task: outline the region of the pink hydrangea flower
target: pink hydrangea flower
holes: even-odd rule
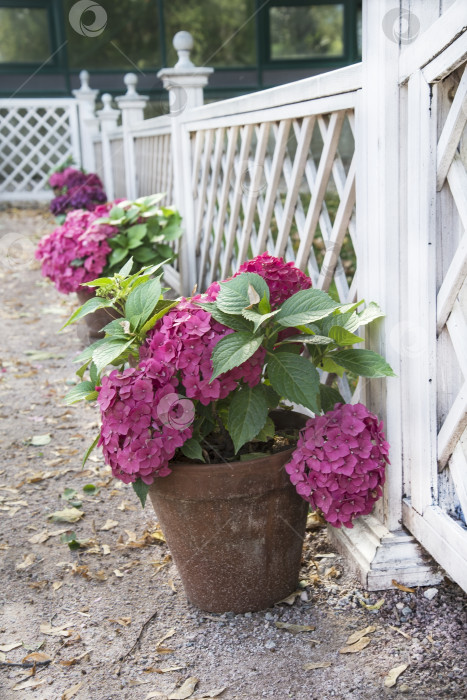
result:
[[[134,482],[139,478],[147,484],[151,484],[155,477],[167,476],[171,471],[168,465],[176,450],[193,434],[191,425],[172,424],[167,415],[157,410],[161,400],[168,394],[173,394],[178,386],[176,378],[166,376],[162,377],[149,376],[144,369],[129,368],[121,373],[115,370],[103,378],[97,401],[101,409],[102,425],[99,443],[102,447],[105,460],[111,467],[114,476],[127,483]]]
[[[282,258],[273,257],[267,251],[244,263],[239,267],[238,272],[233,275],[234,278],[245,272],[252,272],[257,274],[262,277],[268,285],[270,292],[270,301],[272,309],[279,306],[287,299],[300,290],[311,288],[312,283],[310,278],[295,266],[293,262],[286,263]],[[220,288],[219,282],[213,282],[208,288],[203,296],[203,301],[215,301]],[[292,333],[297,334],[296,329]]]
[[[385,439],[382,424],[363,404],[336,404],[332,411],[308,420],[301,434],[291,460],[285,468],[298,493],[316,509],[320,509],[328,522],[335,527],[352,527],[352,521],[355,517],[370,513],[376,501],[382,494],[382,486],[385,480],[385,468],[389,461],[388,456],[389,446]]]
[[[107,239],[117,234],[119,230],[112,226],[104,224],[94,224],[95,220],[108,215],[112,205],[108,204],[96,207],[92,212],[80,209],[69,212],[63,225],[58,227],[50,234],[40,240],[35,255],[37,259],[41,261],[43,276],[49,277],[54,283],[58,291],[67,294],[82,289],[81,284],[97,278],[102,272],[107,262],[107,258],[111,251]]]

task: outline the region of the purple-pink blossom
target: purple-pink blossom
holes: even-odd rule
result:
[[[51,212],[56,216],[64,214],[69,211],[75,209],[85,209],[91,211],[100,204],[106,202],[107,198],[103,185],[99,177],[94,173],[84,173],[83,171],[68,167],[61,171],[52,174],[49,179],[49,185],[54,189],[55,197],[51,202],[50,207]]]
[[[370,513],[376,501],[382,494],[382,486],[385,480],[385,468],[389,461],[389,446],[385,439],[382,423],[362,404],[336,404],[332,411],[308,420],[301,434],[291,460],[285,468],[298,493],[314,507],[320,509],[328,522],[335,527],[352,527],[352,521],[355,517]]]
[[[93,212],[80,209],[69,212],[63,225],[59,226],[50,234],[41,239],[36,250],[35,256],[41,262],[42,274],[52,280],[59,291],[66,294],[80,290],[80,284],[97,278],[102,272],[107,262],[107,258],[111,251],[107,239],[119,233],[115,227],[105,224],[94,224],[95,220],[101,217],[108,216],[112,204],[98,206]]]

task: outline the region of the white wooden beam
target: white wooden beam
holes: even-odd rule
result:
[[[437,158],[437,191],[441,190],[454,157],[467,120],[467,67],[466,67],[457,89],[455,96],[448,115],[443,127],[438,143]]]
[[[467,20],[464,0],[457,0],[446,12],[412,43],[405,47],[401,54],[399,69],[399,81],[403,84],[417,70],[422,68],[445,50],[452,43],[454,39],[463,34],[467,28]]]

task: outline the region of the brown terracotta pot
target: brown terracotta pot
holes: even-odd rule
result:
[[[101,329],[111,321],[121,316],[113,309],[103,308],[85,316],[83,320],[86,325],[88,337],[91,342],[93,342],[104,337],[104,334]],[[83,291],[76,292],[80,305],[83,304],[96,294]]]
[[[167,477],[156,479],[149,491],[153,506],[179,572],[188,600],[205,611],[240,613],[265,609],[292,593],[297,588],[308,505],[296,492],[283,467],[290,459],[293,448],[279,453],[250,461],[204,465],[184,463],[172,464],[173,472]],[[284,411],[273,417],[277,427],[303,427],[306,418],[302,415]]]

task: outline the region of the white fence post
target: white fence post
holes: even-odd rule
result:
[[[357,520],[353,530],[333,532],[332,536],[338,547],[351,557],[360,571],[365,585],[374,590],[391,587],[392,578],[408,585],[425,585],[438,582],[439,578],[423,560],[420,549],[415,540],[402,529],[403,474],[402,469],[402,399],[401,370],[408,330],[401,320],[401,292],[403,260],[401,234],[404,194],[407,185],[405,171],[407,165],[404,159],[405,129],[399,81],[399,65],[401,45],[409,41],[401,32],[418,18],[401,7],[395,8],[393,0],[363,0],[363,61],[362,90],[357,111],[357,173],[358,279],[359,298],[378,302],[387,316],[367,336],[367,347],[379,352],[388,360],[397,376],[383,380],[372,379],[364,384],[363,401],[384,420],[387,437],[391,447],[391,464],[387,470],[387,479],[382,500],[375,509],[375,514]]]
[[[131,126],[144,120],[144,109],[149,98],[148,96],[142,96],[137,93],[136,88],[138,80],[137,75],[133,73],[129,73],[124,76],[124,82],[127,87],[127,91],[125,95],[116,98],[116,102],[122,113],[123,141],[125,169],[126,196],[130,199],[135,199],[138,195],[138,191],[137,174],[135,164],[134,142],[131,130]]]
[[[106,93],[102,96],[103,109],[97,112],[100,124],[102,143],[102,153],[104,180],[105,189],[109,201],[114,199],[114,188],[112,168],[112,157],[109,138],[109,132],[116,129],[120,111],[112,108],[112,98],[110,94]]]
[[[89,82],[90,77],[88,71],[82,70],[79,75],[81,84],[80,88],[72,91],[78,105],[79,130],[81,147],[81,164],[84,169],[89,172],[94,172],[96,167],[93,141],[93,137],[98,133],[99,127],[99,121],[95,114],[95,109],[96,99],[99,91],[96,89],[90,89]]]
[[[172,144],[174,183],[174,202],[183,217],[184,234],[180,242],[179,264],[182,294],[190,295],[196,282],[196,265],[194,209],[191,179],[191,164],[190,139],[188,131],[181,121],[181,117],[184,111],[203,105],[203,88],[207,84],[209,75],[213,73],[213,68],[194,66],[189,57],[189,53],[193,46],[193,38],[188,32],[182,31],[174,35],[173,44],[180,58],[174,68],[164,68],[158,72],[158,77],[162,79],[164,87],[169,91],[170,114],[173,118],[172,135]]]

